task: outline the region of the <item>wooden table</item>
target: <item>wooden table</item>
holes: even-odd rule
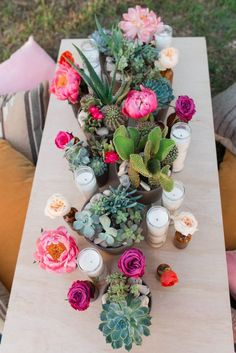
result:
[[[180,51],[180,61],[175,70],[174,83],[174,95],[188,95],[194,98],[197,108],[197,113],[192,123],[192,140],[184,170],[174,176],[185,183],[186,189],[184,209],[193,211],[199,222],[199,232],[194,235],[189,247],[184,250],[179,250],[173,246],[173,229],[170,229],[167,243],[161,249],[153,249],[143,242],[141,246],[147,258],[147,270],[144,278],[151,288],[153,298],[151,336],[143,339],[142,348],[134,346],[132,352],[191,353],[233,353],[233,345],[226,264],[216,157],[206,45],[204,38],[176,38],[173,43]],[[59,130],[68,130],[79,134],[79,127],[68,104],[57,100],[52,95],[50,102],[44,134],[21,245],[3,338],[1,353],[95,353],[111,352],[112,348],[106,344],[104,338],[97,328],[101,309],[100,299],[93,303],[87,311],[80,313],[73,310],[65,300],[68,289],[72,281],[83,277],[78,270],[71,274],[60,275],[48,273],[40,269],[33,261],[36,240],[40,234],[40,228],[51,229],[63,224],[63,220],[51,220],[44,215],[45,202],[52,193],[59,192],[65,195],[75,207],[80,207],[82,200],[74,184],[62,152],[55,147],[54,138]],[[155,276],[156,266],[162,262],[169,263],[178,274],[180,279],[179,286],[167,289],[161,287]],[[81,44],[81,40],[62,40],[60,51],[67,49],[74,51],[71,43]],[[116,267],[117,257],[103,254],[109,267]],[[75,234],[81,249],[89,244]]]

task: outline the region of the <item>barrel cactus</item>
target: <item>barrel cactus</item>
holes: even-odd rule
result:
[[[116,105],[107,105],[102,108],[102,112],[104,115],[104,123],[107,128],[112,132],[113,132],[121,125],[125,123],[124,117],[122,116],[120,108]]]
[[[151,89],[152,90],[156,93],[158,101],[158,106],[161,108],[167,107],[174,98],[173,91],[173,90],[168,80],[162,77],[158,78],[160,79],[155,80],[149,79],[144,82],[144,86]]]
[[[142,139],[144,137],[148,136],[149,132],[154,128],[157,126],[155,122],[147,121],[138,121],[137,126],[137,128],[140,134],[140,138]]]
[[[142,335],[149,336],[150,334],[149,326],[151,325],[151,318],[149,314],[149,308],[141,306],[141,300],[138,298],[134,298],[130,293],[125,300],[119,303],[114,303],[114,302],[103,304],[103,310],[100,316],[101,322],[99,326],[99,329],[103,334],[106,338],[106,342],[111,344],[113,349],[117,349],[123,347],[129,352],[132,348],[132,344],[141,345],[142,343]]]

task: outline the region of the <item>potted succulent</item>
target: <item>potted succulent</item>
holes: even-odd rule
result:
[[[95,194],[83,208],[81,211],[75,214],[75,221],[73,224],[73,228],[87,240],[101,250],[111,253],[117,254],[122,252],[126,248],[131,246],[134,242],[138,243],[145,238],[143,238],[141,225],[143,217],[143,212],[144,206],[138,202],[140,196],[135,195],[135,190],[131,191],[121,185],[116,188],[111,187],[101,193]]]
[[[106,163],[103,157],[90,148],[90,146],[85,144],[84,142],[80,141],[78,137],[73,136],[73,134],[64,131],[60,131],[57,135],[55,141],[56,146],[60,149],[63,149],[65,152],[65,157],[68,161],[70,170],[74,172],[78,168],[81,166],[88,166],[92,168],[96,177],[99,187],[104,186],[107,182],[109,176],[109,172],[108,163]]]
[[[116,272],[107,277],[107,281],[108,285],[102,298],[103,309],[100,315],[101,322],[98,329],[103,333],[107,343],[110,343],[113,349],[117,349],[123,347],[129,352],[132,348],[133,344],[142,345],[142,336],[149,336],[150,332],[149,327],[151,324],[150,309],[151,311],[151,295],[150,290],[147,285],[143,282],[142,277],[144,273],[145,265],[145,257],[139,249],[132,248],[125,251],[123,255],[119,258],[118,266],[121,272]]]
[[[114,147],[120,158],[124,162],[119,166],[118,176],[128,174],[132,186],[136,189],[137,194],[143,196],[139,201],[145,204],[150,204],[161,198],[162,192],[162,188],[167,191],[171,191],[173,187],[173,181],[170,175],[170,169],[172,160],[176,158],[176,153],[172,153],[175,148],[175,143],[173,140],[165,138],[166,130],[161,131],[160,127],[155,127],[149,131],[148,129],[144,130],[138,128],[121,126],[116,131],[113,138]]]

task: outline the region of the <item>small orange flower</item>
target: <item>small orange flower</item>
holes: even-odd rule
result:
[[[178,283],[178,279],[177,275],[174,271],[170,270],[167,270],[163,272],[160,278],[161,285],[165,287],[173,286]]]
[[[73,64],[74,63],[74,59],[72,54],[71,52],[67,50],[68,51],[63,52],[60,57],[58,62],[63,65],[66,65],[64,64],[71,66],[71,65],[66,59],[66,58],[70,60]]]

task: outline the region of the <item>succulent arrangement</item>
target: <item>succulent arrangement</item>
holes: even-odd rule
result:
[[[151,190],[160,186],[167,191],[171,191],[173,187],[173,181],[170,175],[170,171],[171,163],[167,165],[167,162],[172,162],[176,155],[176,153],[172,153],[172,150],[176,148],[174,141],[165,137],[166,131],[167,130],[161,131],[160,127],[155,127],[148,132],[148,125],[146,130],[142,130],[142,126],[136,127],[138,128],[121,126],[115,132],[113,139],[113,143],[116,151],[123,162],[121,165],[118,175],[128,174],[132,186],[137,189],[141,187]]]
[[[135,196],[135,190],[131,191],[121,185],[116,188],[110,187],[109,189],[94,195],[86,205],[83,210],[75,214],[75,221],[73,224],[73,228],[85,237],[103,248],[113,247],[119,247],[123,245],[131,245],[135,242],[137,243],[143,240],[142,230],[141,226],[143,211],[143,205],[138,202],[140,196]]]
[[[158,98],[158,107],[163,108],[165,108],[169,106],[170,102],[174,99],[173,90],[170,83],[166,78],[161,77],[157,79],[148,79],[142,84],[146,87],[149,88],[155,92]]]
[[[132,348],[133,344],[141,345],[142,341],[142,335],[149,336],[150,334],[149,326],[151,325],[150,308],[150,289],[145,285],[140,276],[131,277],[131,273],[135,270],[144,272],[145,258],[142,252],[138,249],[133,248],[128,250],[119,258],[118,266],[121,272],[117,272],[113,273],[107,277],[107,288],[102,298],[103,309],[100,315],[101,322],[98,329],[103,333],[107,343],[110,343],[113,349],[117,349],[123,347],[129,352]]]

